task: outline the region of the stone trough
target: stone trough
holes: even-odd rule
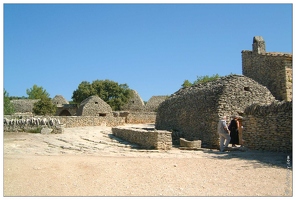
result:
[[[195,140],[191,141],[187,140],[184,138],[180,138],[180,149],[187,150],[196,150],[201,149],[201,140]]]

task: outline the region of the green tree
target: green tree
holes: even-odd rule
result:
[[[15,111],[13,104],[10,102],[9,96],[8,92],[4,89],[4,103],[3,101],[4,105],[4,115],[9,115],[14,113]]]
[[[120,110],[123,105],[127,103],[130,98],[132,97],[132,93],[127,84],[119,84],[116,82],[109,80],[95,80],[90,84],[89,82],[85,81],[81,82],[77,90],[74,91],[72,97],[73,101],[77,103],[81,103],[82,101],[90,96],[95,95],[97,95],[103,100],[111,106],[112,110]]]
[[[26,90],[26,92],[28,96],[29,99],[36,99],[49,98],[50,95],[47,93],[45,89],[42,88],[44,87],[40,87],[35,84],[34,84],[32,88]]]
[[[182,85],[183,89],[184,88],[192,86],[192,84],[189,80],[185,80]]]
[[[78,89],[76,89],[73,93],[72,98],[74,102],[80,104],[82,101],[90,96],[95,95],[96,93],[92,86],[92,84],[90,84],[90,83],[86,81],[83,81],[79,84]]]
[[[39,115],[54,115],[56,111],[56,105],[53,104],[50,98],[44,97],[42,97],[41,100],[35,103],[34,102],[33,110],[34,114]]]

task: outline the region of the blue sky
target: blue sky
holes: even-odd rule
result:
[[[266,43],[266,51],[292,53],[292,4],[190,4],[3,4],[3,39],[4,53],[3,86],[10,96],[27,96],[26,91],[35,84],[44,88],[52,98],[56,95],[62,95],[70,102],[73,93],[81,82],[108,79],[122,84],[126,83],[130,89],[136,90],[144,101],[148,101],[152,96],[172,94],[178,90],[186,79],[192,82],[199,76],[212,75],[217,74],[221,76],[232,74],[242,74],[241,50],[252,50],[253,36],[262,36]]]

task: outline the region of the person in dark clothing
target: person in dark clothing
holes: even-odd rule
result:
[[[230,138],[231,136],[230,144],[232,144],[232,147],[236,147],[236,144],[239,144],[239,138],[238,129],[239,127],[238,116],[234,116],[229,125],[228,128],[230,131]]]

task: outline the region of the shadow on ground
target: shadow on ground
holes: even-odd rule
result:
[[[212,156],[213,158],[222,159],[239,159],[253,161],[254,167],[258,166],[258,164],[262,164],[264,168],[264,166],[272,166],[292,169],[292,154],[291,152],[287,153],[279,152],[273,152],[254,150],[248,150],[244,149],[243,151],[238,149],[236,150],[231,150],[223,152],[221,152],[216,150],[208,149],[204,149],[203,151],[204,153],[213,154]]]

